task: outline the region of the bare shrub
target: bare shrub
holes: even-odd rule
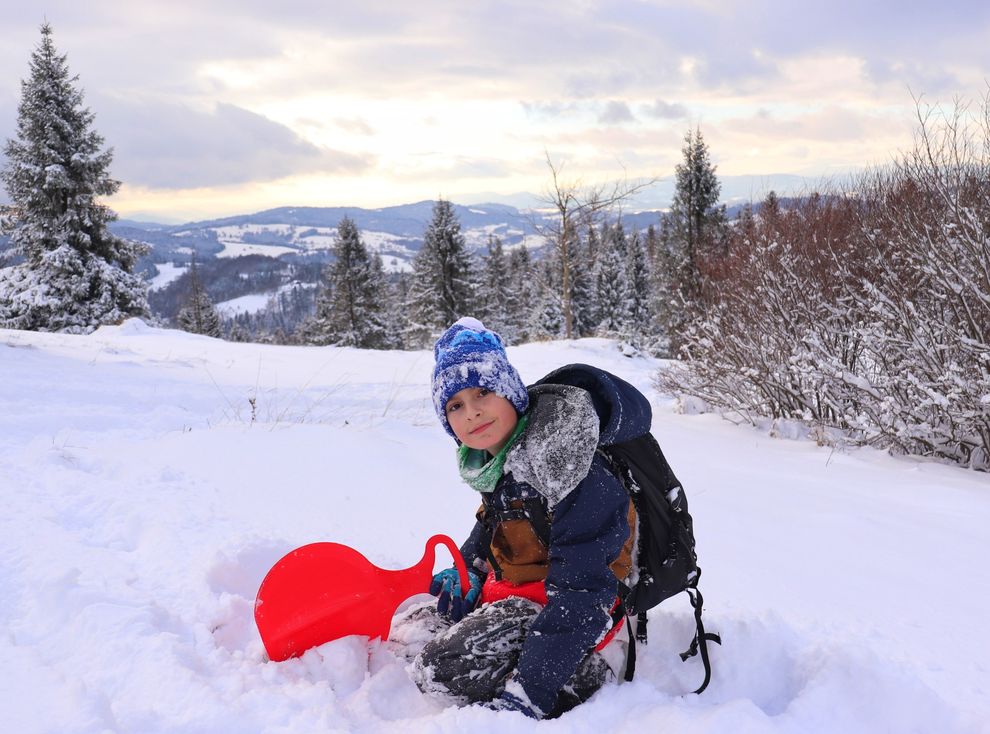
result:
[[[705,273],[705,314],[688,327],[679,362],[656,377],[659,389],[702,399],[712,407],[754,421],[759,417],[801,419],[856,443],[869,443],[905,452],[942,458],[980,469],[990,469],[990,103],[985,98],[977,116],[958,103],[950,113],[920,107],[917,145],[892,168],[860,177],[853,194],[813,194],[786,211],[770,196],[757,216],[740,219],[731,235],[729,254]]]

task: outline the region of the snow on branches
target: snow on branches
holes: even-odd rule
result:
[[[106,227],[117,216],[107,207],[98,203],[96,198],[113,194],[120,185],[107,173],[113,153],[103,147],[103,138],[92,128],[93,114],[83,106],[83,97],[69,71],[65,56],[56,51],[48,23],[41,27],[42,40],[31,56],[29,78],[23,82],[15,137],[4,145],[6,162],[0,176],[13,203],[3,214],[3,231],[9,233],[13,252],[23,258],[23,262],[0,270],[0,326],[21,329],[86,333],[105,323],[116,323],[128,317],[148,314],[144,281],[131,271],[144,246],[115,237]]]
[[[936,109],[920,114],[917,146],[890,169],[862,176],[853,195],[810,196],[784,211],[774,197],[766,201],[757,215],[740,219],[732,230],[728,256],[706,277],[705,310],[682,334],[682,363],[658,375],[659,388],[701,399],[710,405],[756,421],[760,416],[803,420],[818,427],[821,439],[866,443],[908,453],[939,458],[990,471],[990,128],[990,105],[984,100],[981,126],[962,106],[947,114]]]

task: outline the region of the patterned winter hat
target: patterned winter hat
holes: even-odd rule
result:
[[[528,396],[526,387],[516,369],[509,363],[501,337],[496,333],[487,329],[477,319],[466,317],[459,320],[444,332],[434,345],[435,365],[432,376],[432,393],[435,410],[444,428],[452,437],[456,437],[447,420],[445,407],[451,397],[461,390],[470,387],[483,387],[509,400],[520,415],[524,413],[528,405]]]

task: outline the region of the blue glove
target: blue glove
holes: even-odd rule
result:
[[[484,579],[480,571],[468,569],[470,588],[466,595],[462,595],[460,577],[456,568],[450,568],[436,574],[433,578],[428,592],[438,596],[437,612],[440,616],[449,617],[453,622],[457,622],[474,609],[479,600]]]

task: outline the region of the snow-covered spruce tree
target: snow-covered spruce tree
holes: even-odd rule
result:
[[[403,345],[402,340],[402,328],[398,328],[401,322],[393,315],[400,310],[392,296],[392,291],[381,254],[375,251],[371,256],[369,287],[368,291],[372,296],[379,315],[378,322],[381,326],[381,337],[371,347],[381,349],[401,349]]]
[[[562,338],[565,334],[564,312],[561,301],[559,285],[553,282],[559,272],[550,259],[540,262],[536,269],[540,276],[536,280],[537,284],[536,297],[532,304],[528,326],[530,339],[538,341]]]
[[[476,302],[478,306],[477,310],[482,321],[490,328],[497,332],[509,343],[514,343],[515,338],[509,316],[510,295],[511,287],[510,279],[511,275],[501,239],[491,234],[488,241],[488,250],[482,261],[481,274]]]
[[[412,280],[407,305],[411,324],[407,334],[407,343],[415,347],[428,347],[451,323],[468,314],[472,306],[471,297],[472,267],[460,226],[451,202],[441,199],[434,206],[431,220],[424,234],[423,246],[414,259]]]
[[[572,318],[572,337],[585,337],[593,335],[598,323],[597,297],[594,264],[589,252],[588,243],[581,239],[576,245],[570,268],[570,299]]]
[[[361,239],[355,223],[345,216],[338,224],[332,251],[335,259],[327,269],[327,284],[318,299],[315,317],[303,331],[308,342],[314,344],[345,346],[364,348],[385,348],[389,346],[384,305],[386,284],[380,258],[376,267]]]
[[[627,285],[627,322],[626,331],[637,348],[643,348],[652,332],[652,299],[650,277],[646,252],[638,232],[634,230],[627,240],[625,263],[625,277]]]
[[[724,206],[717,205],[721,187],[700,129],[687,131],[682,151],[683,159],[675,168],[675,195],[669,212],[665,214],[661,229],[657,273],[660,287],[669,294],[669,308],[660,310],[660,315],[665,321],[662,325],[675,351],[681,346],[680,336],[692,320],[700,317],[703,306],[703,282],[707,261],[723,254],[726,218]]]
[[[619,221],[603,230],[596,264],[597,306],[599,322],[597,326],[597,335],[615,338],[625,338],[630,319],[629,308],[629,287],[626,276],[626,260],[627,244],[623,227]]]
[[[410,273],[402,271],[395,274],[388,284],[388,296],[386,300],[387,330],[390,335],[393,348],[400,349],[407,349],[406,336],[410,332],[411,322],[406,307],[408,302],[411,277]]]
[[[132,272],[137,258],[145,251],[144,246],[112,235],[107,226],[117,215],[96,199],[116,192],[120,184],[108,174],[113,151],[103,148],[104,140],[93,128],[94,114],[83,105],[83,95],[69,71],[65,55],[56,52],[50,25],[41,26],[41,42],[31,55],[29,78],[23,81],[15,137],[5,143],[6,162],[0,174],[12,203],[1,218],[6,221],[13,252],[24,257],[21,263],[0,270],[0,327],[87,334],[102,324],[117,323],[130,316],[147,316],[146,283]]]
[[[510,276],[507,314],[510,334],[512,343],[522,343],[530,340],[529,320],[531,308],[538,290],[538,284],[534,278],[533,265],[528,249],[523,245],[511,252],[508,259]]]
[[[220,317],[216,310],[199,277],[196,262],[194,257],[189,272],[189,294],[184,304],[177,314],[176,321],[181,329],[188,332],[218,338],[222,336],[222,327]]]
[[[243,325],[235,321],[231,325],[226,339],[229,341],[243,343],[251,341],[251,335]]]

